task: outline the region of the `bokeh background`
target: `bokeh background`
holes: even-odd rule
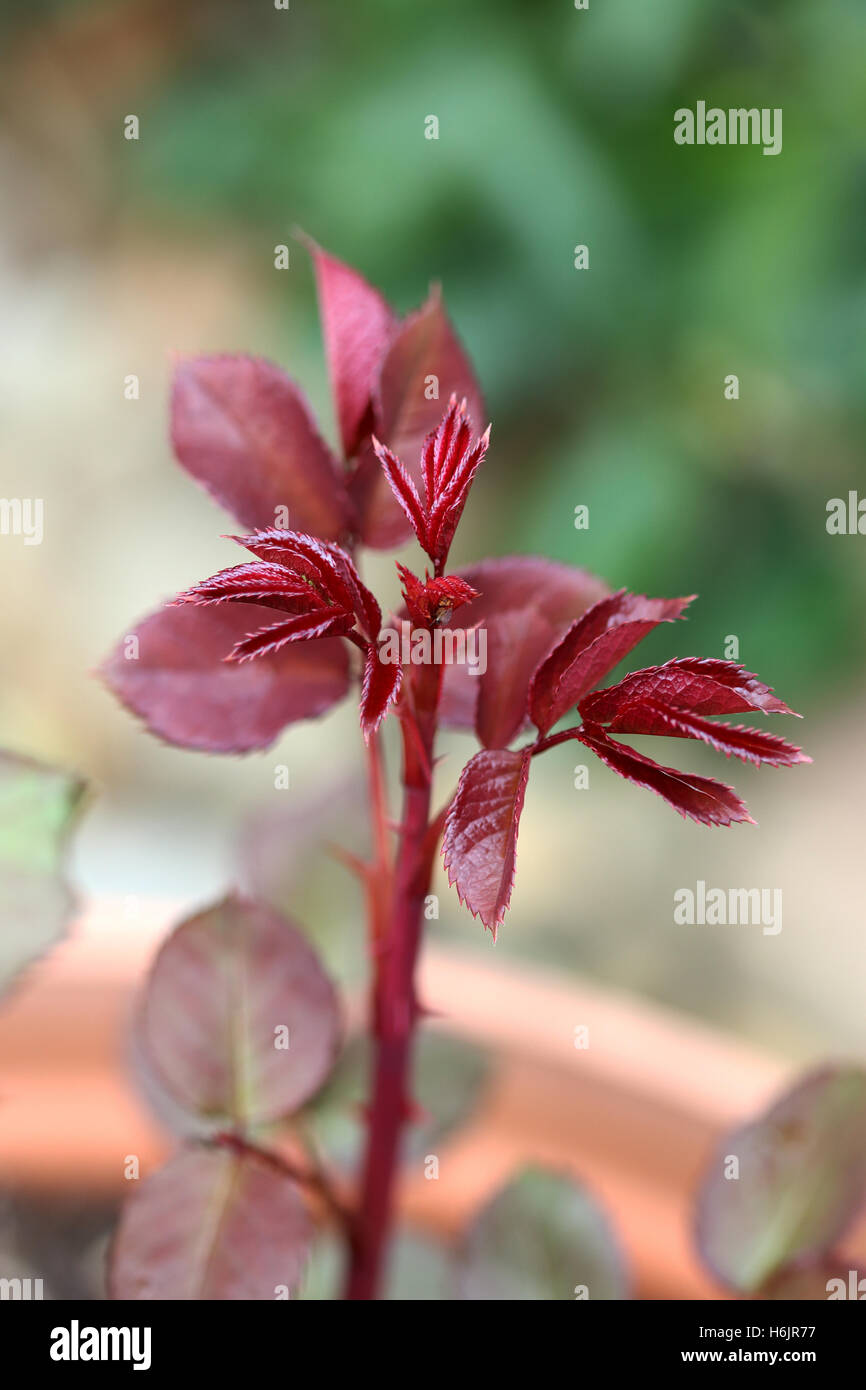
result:
[[[0,303],[0,451],[3,495],[45,499],[44,544],[1,538],[0,743],[77,768],[99,792],[77,839],[75,875],[85,893],[205,902],[241,872],[261,876],[322,941],[333,968],[346,980],[363,972],[362,925],[352,887],[326,859],[281,838],[281,825],[359,837],[357,717],[345,707],[326,724],[296,727],[265,755],[219,760],[158,746],[90,675],[110,645],[158,601],[228,562],[225,518],[173,461],[167,439],[167,387],[173,350],[254,350],[289,367],[334,435],[310,264],[290,233],[297,224],[376,283],[401,311],[418,304],[435,278],[475,362],[494,425],[494,444],[467,511],[455,559],[533,551],[592,568],[614,585],[656,594],[699,593],[687,626],[661,629],[641,648],[639,665],[687,654],[720,656],[734,634],[743,661],[808,718],[794,729],[816,761],[795,771],[732,767],[702,748],[657,743],[658,757],[736,782],[760,826],[706,832],[595,764],[579,792],[570,748],[544,758],[526,800],[514,904],[495,953],[636,992],[704,1019],[796,1062],[866,1051],[863,840],[866,537],[827,535],[826,501],[866,487],[866,151],[866,12],[860,0],[595,0],[581,13],[567,0],[363,0],[293,0],[285,13],[262,0],[4,0],[0,52]],[[757,148],[683,148],[673,144],[673,110],[696,103],[784,108],[784,152],[769,159]],[[673,892],[703,879],[712,886],[782,888],[785,920],[777,937],[753,927],[682,928],[673,923]],[[495,949],[442,882],[436,937],[486,954]],[[443,795],[472,745],[454,736],[441,771]],[[365,571],[394,598],[391,557],[371,556]],[[274,270],[274,246],[291,244],[291,269]],[[274,791],[274,765],[290,767],[290,791]],[[589,245],[590,270],[573,269],[575,244]],[[128,113],[140,117],[140,140],[122,138]],[[739,375],[740,400],[723,398],[726,374]],[[574,530],[574,507],[589,505],[590,529]],[[140,400],[123,398],[128,373],[141,378]],[[439,117],[439,141],[423,138],[427,115]]]

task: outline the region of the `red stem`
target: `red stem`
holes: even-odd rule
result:
[[[575,739],[579,739],[584,725],[579,725],[543,738],[540,736],[531,747],[532,757],[564,742]]]
[[[400,712],[403,738],[403,811],[388,930],[377,956],[373,999],[374,1059],[367,1143],[345,1295],[350,1300],[373,1300],[379,1295],[393,1213],[393,1194],[403,1127],[411,1109],[410,1080],[412,1041],[418,1011],[413,977],[421,936],[424,903],[429,887],[434,849],[429,834],[432,758],[441,669],[434,665],[413,667],[411,687],[406,690]]]
[[[377,870],[387,878],[390,874],[390,862],[391,856],[388,835],[388,822],[386,802],[384,768],[379,734],[375,731],[370,737],[367,749],[372,825],[375,851],[375,861]]]

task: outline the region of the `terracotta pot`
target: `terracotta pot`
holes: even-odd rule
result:
[[[494,1078],[479,1111],[461,1131],[439,1146],[440,1180],[408,1177],[400,1193],[406,1221],[446,1239],[455,1238],[483,1201],[521,1164],[536,1159],[574,1170],[606,1206],[634,1272],[636,1297],[653,1299],[725,1297],[700,1266],[691,1238],[692,1197],[703,1164],[722,1131],[764,1106],[786,1079],[784,1066],[700,1025],[639,1000],[529,969],[480,959],[479,954],[430,948],[422,963],[421,997],[447,1030],[489,1049],[495,1056]],[[173,1147],[130,1082],[127,1053],[128,1023],[135,991],[161,937],[181,914],[176,903],[99,901],[82,912],[69,940],[33,970],[0,1010],[0,1183],[26,1190],[110,1197],[125,1193],[125,1156],[138,1154],[143,1175],[159,1164]],[[575,1047],[575,1029],[588,1028],[588,1048]]]

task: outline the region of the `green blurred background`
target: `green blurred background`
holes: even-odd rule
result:
[[[365,273],[402,310],[416,305],[437,278],[486,391],[495,442],[468,508],[456,558],[535,551],[594,569],[614,585],[659,594],[700,593],[687,628],[656,632],[639,665],[685,653],[722,656],[728,635],[739,638],[740,658],[810,718],[794,732],[817,758],[813,768],[755,774],[697,749],[659,743],[658,755],[736,782],[762,827],[712,833],[683,823],[660,802],[593,766],[589,792],[573,789],[573,755],[548,758],[527,799],[514,908],[496,950],[643,992],[800,1058],[866,1047],[863,1003],[864,537],[826,534],[826,501],[865,486],[866,9],[860,0],[593,0],[585,13],[566,0],[295,1],[283,12],[266,0],[127,0],[5,4],[0,69],[3,336],[0,393],[4,495],[45,498],[44,545],[0,544],[4,607],[0,736],[4,744],[74,765],[102,791],[79,841],[78,878],[90,891],[199,901],[217,894],[233,871],[239,827],[252,816],[306,822],[307,798],[329,796],[350,822],[359,813],[346,789],[359,754],[354,712],[287,734],[275,751],[244,760],[213,760],[157,746],[88,676],[109,645],[155,603],[226,562],[225,519],[173,462],[167,442],[167,384],[172,350],[245,349],[276,357],[302,382],[334,437],[310,266],[290,234],[296,224]],[[325,861],[273,890],[324,936],[331,963],[344,975],[360,970],[362,929],[351,887]],[[672,924],[672,892],[701,878],[714,885],[783,887],[786,923],[778,938],[748,927],[685,930]],[[673,111],[697,103],[784,108],[784,149],[677,147]],[[441,883],[442,917],[433,934],[488,952],[492,946]],[[472,744],[456,737],[442,773],[444,794]],[[391,558],[373,557],[367,572],[394,598]],[[274,764],[291,766],[291,792],[273,791]],[[274,270],[274,246],[291,243],[291,270]],[[141,400],[123,399],[126,374],[140,375]],[[590,270],[572,266],[577,243],[590,246]],[[140,117],[140,140],[122,138],[128,113]],[[573,529],[578,503],[590,506],[589,531]],[[740,400],[724,400],[727,374],[740,376]],[[439,117],[439,141],[423,138],[427,115]]]

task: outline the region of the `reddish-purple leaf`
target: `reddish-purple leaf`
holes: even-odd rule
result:
[[[483,746],[491,748],[506,747],[525,725],[527,718],[527,693],[533,673],[538,663],[539,648],[549,649],[557,640],[557,629],[532,606],[519,609],[508,610],[491,617],[486,630],[488,672],[478,679],[479,688],[476,712],[476,734]]]
[[[180,1151],[167,1165],[145,1180],[126,1202],[112,1246],[109,1264],[109,1294],[113,1300],[217,1301],[274,1300],[282,1290],[291,1291],[301,1282],[313,1235],[312,1222],[295,1183],[254,1156],[239,1156],[224,1150],[195,1147]]]
[[[352,607],[364,635],[372,642],[378,637],[382,618],[380,606],[372,592],[364,585],[350,556],[338,546],[329,545],[329,551],[345,586],[351,596]]]
[[[265,655],[271,656],[289,643],[347,634],[353,630],[357,616],[364,634],[375,640],[381,624],[381,613],[375,597],[361,582],[351,558],[339,546],[297,533],[270,530],[247,537],[233,537],[262,558],[258,562],[228,568],[194,586],[176,600],[177,604],[209,605],[229,602],[256,603],[293,615],[288,619],[245,633],[225,659],[241,662]]]
[[[660,765],[636,751],[609,738],[599,726],[585,725],[574,731],[573,736],[594,752],[609,767],[627,780],[652,790],[662,797],[682,815],[705,825],[728,825],[734,822],[753,822],[744,804],[731,788],[717,781]]]
[[[531,718],[543,735],[657,625],[679,618],[691,598],[655,599],[629,593],[624,590],[604,598],[575,622],[556,647],[540,665],[533,678],[529,699]]]
[[[426,549],[427,533],[427,519],[424,508],[415,486],[401,462],[393,452],[373,435],[372,444],[375,455],[381,465],[385,477],[397,502],[404,513],[419,543]]]
[[[855,1220],[866,1192],[866,1070],[853,1066],[834,1066],[809,1074],[759,1117],[725,1136],[706,1175],[699,1199],[696,1235],[705,1260],[724,1284],[752,1296],[784,1269],[825,1260]],[[736,1179],[730,1177],[732,1157],[738,1162]]]
[[[369,421],[373,393],[382,360],[397,324],[397,320],[384,298],[355,271],[313,243],[308,243],[314,262],[326,350],[332,387],[345,457],[350,459],[356,452],[364,425]]]
[[[469,417],[480,421],[485,414],[481,395],[472,366],[447,315],[438,289],[434,289],[424,305],[405,319],[394,336],[382,365],[378,390],[380,414],[384,439],[399,456],[418,461],[420,477],[421,448],[427,435],[439,425],[443,412],[442,402],[454,395],[458,401],[465,398]],[[432,374],[437,378],[438,395],[432,396],[427,378]]]
[[[200,606],[243,599],[269,606],[273,598],[279,599],[281,609],[286,599],[302,613],[314,608],[320,611],[325,608],[327,600],[313,589],[307,581],[292,574],[280,564],[248,563],[225,569],[192,586],[174,601],[179,604],[189,603]]]
[[[377,636],[381,625],[381,612],[375,596],[362,582],[351,556],[336,543],[322,541],[317,537],[272,528],[249,536],[230,537],[254,554],[271,569],[285,568],[287,590],[295,592],[298,580],[330,604],[354,612],[365,635],[372,640]]]
[[[225,659],[247,634],[273,623],[273,611],[250,604],[238,603],[205,608],[168,606],[147,617],[114,649],[101,668],[102,679],[127,708],[140,717],[152,733],[177,746],[212,752],[244,752],[268,747],[288,723],[322,714],[346,695],[349,684],[349,660],[344,640],[329,638],[316,642],[289,645],[266,662],[230,663]]]
[[[432,579],[427,576],[423,582],[406,567],[396,561],[396,567],[401,580],[402,592],[410,618],[417,626],[438,625],[449,621],[453,612],[479,596],[477,590],[456,575],[447,575]]]
[[[333,594],[331,587],[337,580],[338,572],[327,544],[319,538],[302,533],[270,527],[247,535],[227,536],[266,564],[281,567],[333,600],[348,602],[348,594],[342,589]]]
[[[439,566],[444,565],[472,483],[489,445],[490,425],[477,440],[471,434],[471,423],[467,417],[455,432],[455,437],[441,472],[434,474],[434,500],[431,507],[428,528],[428,553]]]
[[[594,722],[604,723],[614,718],[623,705],[644,701],[697,715],[707,716],[757,711],[795,714],[771,690],[754,675],[735,663],[712,659],[678,658],[659,666],[647,668],[628,674],[614,687],[587,695],[580,703],[581,713]]]
[[[236,644],[226,659],[230,661],[243,662],[259,657],[272,655],[284,648],[286,644],[344,635],[354,627],[354,615],[337,610],[321,609],[312,613],[296,615],[287,621],[277,623],[249,634]]]
[[[483,691],[484,713],[481,719],[484,740],[491,746],[505,746],[527,723],[527,700],[530,681],[535,669],[575,619],[608,592],[606,584],[588,572],[538,557],[519,556],[488,560],[457,571],[459,576],[479,591],[479,596],[461,609],[460,622],[464,628],[481,627],[477,640],[487,643],[487,668],[485,674],[473,676],[463,664],[445,667],[439,712],[442,723],[453,727],[474,729]],[[520,641],[516,646],[510,645],[510,637],[517,626]]]
[[[336,993],[307,939],[286,918],[264,904],[233,896],[178,925],[159,951],[145,986],[136,1032],[144,1060],[167,1091],[185,1110],[222,1126],[229,1124],[242,1130],[284,1117],[299,1108],[326,1080],[334,1064],[341,1035]]]
[[[381,626],[381,610],[372,592],[362,583],[351,557],[338,545],[300,534],[270,529],[247,537],[231,537],[259,556],[259,563],[242,565],[222,571],[179,596],[175,603],[197,605],[256,602],[292,615],[290,619],[243,634],[226,659],[241,662],[264,655],[272,655],[289,643],[350,634],[358,620],[363,635],[375,642]]]
[[[425,437],[438,426],[443,412],[443,403],[453,394],[460,400],[465,397],[469,415],[478,422],[484,419],[485,411],[472,366],[446,314],[439,292],[434,290],[423,307],[405,319],[396,330],[382,364],[376,397],[376,435],[399,457],[416,486],[421,479],[421,450]],[[361,456],[350,489],[360,515],[362,540],[375,548],[390,548],[401,543],[411,534],[408,521],[396,501],[372,448]]]
[[[456,886],[459,898],[496,935],[509,904],[514,880],[517,836],[530,766],[530,751],[514,752],[503,749],[490,749],[477,753],[463,769],[456,794],[448,813],[443,846],[443,857],[450,884]]]
[[[461,407],[455,395],[449,399],[449,407],[436,428],[428,433],[423,442],[421,460],[421,470],[427,512],[431,513],[459,470],[470,449],[472,436],[471,421],[466,412],[465,405]]]
[[[621,705],[606,727],[608,733],[642,734],[699,739],[725,754],[757,765],[764,763],[776,766],[786,766],[812,761],[800,749],[777,735],[747,727],[715,723],[696,715],[666,707],[651,701],[638,699]],[[582,702],[581,713],[592,722],[607,722],[598,719],[593,702],[594,696],[590,695]],[[599,692],[607,695],[613,692]]]
[[[474,439],[465,403],[452,396],[448,409],[436,429],[426,436],[422,449],[423,501],[404,466],[392,451],[373,437],[373,446],[396,500],[408,519],[420,544],[440,572],[443,568],[475,474],[486,453],[489,441],[489,427],[480,438]]]
[[[381,659],[375,646],[371,643],[367,650],[363,679],[360,712],[362,732],[366,741],[378,729],[392,701],[396,699],[402,680],[402,668],[398,662],[386,662]]]
[[[776,696],[772,689],[743,667],[735,663],[719,659],[682,658],[667,665],[678,666],[680,671],[707,678],[730,690],[730,702],[723,707],[713,708],[702,706],[698,712],[705,713],[732,713],[754,708],[768,713],[775,712],[798,715]],[[738,699],[746,703],[734,703]]]
[[[287,507],[292,528],[337,540],[352,524],[351,506],[340,469],[316,427],[308,405],[301,392],[280,368],[262,359],[239,355],[181,359],[175,371],[172,402],[172,440],[178,458],[187,470],[244,525],[262,529],[273,525]]]

